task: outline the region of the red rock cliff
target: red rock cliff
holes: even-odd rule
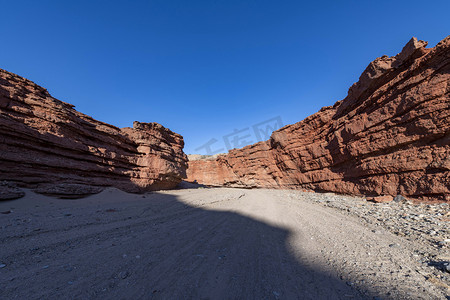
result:
[[[218,186],[301,188],[357,195],[401,195],[417,198],[450,201],[450,36],[431,49],[425,48],[427,43],[414,38],[394,57],[383,56],[370,63],[357,82],[349,89],[348,96],[331,107],[324,107],[317,113],[296,124],[286,126],[274,132],[269,140],[239,149],[232,150],[226,155],[220,156],[214,160],[197,160],[189,162],[188,180],[204,184]]]
[[[187,165],[187,157],[182,151],[184,144],[183,137],[156,123],[134,123],[132,128],[121,129],[94,119],[75,110],[74,106],[55,99],[43,88],[24,78],[0,69],[0,180],[14,181],[22,185],[33,187],[51,184],[84,184],[98,186],[114,186],[127,191],[136,192],[149,190],[173,188],[184,178]]]

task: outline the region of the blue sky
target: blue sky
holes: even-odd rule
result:
[[[295,123],[346,96],[348,90],[371,60],[383,55],[396,55],[413,35],[428,42],[433,46],[450,33],[450,1],[231,1],[9,1],[0,0],[1,12],[2,43],[0,47],[0,67],[25,77],[47,88],[54,97],[75,105],[76,109],[97,119],[121,127],[132,126],[132,121],[157,122],[184,136],[186,153],[205,153],[205,149],[196,149],[213,139],[218,141],[210,146],[213,151],[226,147],[223,138],[238,130],[243,142],[257,142],[252,126],[275,118],[285,124]]]

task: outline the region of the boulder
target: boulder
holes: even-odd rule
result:
[[[389,196],[383,196],[371,197],[367,197],[366,200],[369,201],[377,203],[387,203],[393,201],[394,198],[393,197],[388,195]]]

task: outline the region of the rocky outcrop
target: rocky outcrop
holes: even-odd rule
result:
[[[14,184],[7,182],[0,182],[0,200],[11,200],[20,198],[24,196],[25,196],[25,194],[21,189],[17,188]]]
[[[174,188],[186,176],[187,158],[183,151],[184,142],[181,136],[156,123],[144,123],[134,122],[133,128],[119,128],[96,120],[75,110],[73,105],[56,100],[43,88],[28,80],[4,70],[0,69],[0,180],[6,180],[22,186],[35,187],[41,192],[57,190],[61,194],[68,193],[76,187],[77,194],[94,190],[88,186],[114,186],[126,191],[135,192],[150,190]]]
[[[449,36],[432,49],[425,48],[427,43],[413,38],[398,55],[393,57],[383,56],[370,63],[357,82],[350,89],[346,98],[329,107],[324,107],[317,113],[295,124],[286,126],[274,132],[268,141],[233,150],[213,160],[197,160],[189,162],[188,180],[208,185],[221,186],[279,188],[294,188],[357,195],[377,196],[384,195],[399,195],[426,200],[450,200],[450,38]]]

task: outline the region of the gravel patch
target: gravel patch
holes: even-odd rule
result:
[[[294,191],[288,194],[292,198],[319,204],[325,207],[336,209],[345,214],[355,216],[372,228],[373,232],[382,234],[382,228],[410,242],[409,247],[403,251],[412,251],[411,255],[419,262],[420,267],[415,268],[417,272],[447,293],[450,289],[450,212],[448,203],[427,204],[423,203],[414,203],[399,195],[393,201],[385,203],[376,203],[368,201],[363,197],[344,196],[331,193],[317,193]],[[394,249],[400,246],[396,244],[390,244],[390,248]]]

